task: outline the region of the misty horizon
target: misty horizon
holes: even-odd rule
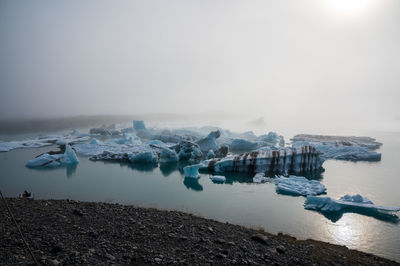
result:
[[[308,1],[259,1],[248,3],[236,1],[207,2],[183,1],[117,1],[112,3],[105,1],[70,2],[44,1],[40,4],[32,2],[3,1],[0,5],[0,33],[2,37],[0,79],[0,118],[48,118],[84,115],[177,114],[221,113],[246,115],[253,118],[264,117],[268,121],[308,119],[318,122],[326,120],[350,123],[355,120],[365,123],[396,122],[400,114],[397,106],[400,78],[397,74],[400,62],[400,38],[398,30],[400,3],[394,0],[370,1],[361,9],[350,10],[332,6],[329,1]]]

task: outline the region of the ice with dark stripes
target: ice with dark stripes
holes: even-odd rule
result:
[[[227,172],[232,173],[238,172],[249,173],[260,173],[283,174],[287,174],[310,173],[320,171],[323,161],[320,157],[318,152],[313,146],[304,146],[302,147],[291,147],[267,150],[262,150],[250,152],[238,155],[233,155],[220,159],[211,159],[202,162],[200,170],[219,173],[223,173]]]

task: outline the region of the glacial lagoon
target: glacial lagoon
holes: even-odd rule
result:
[[[210,174],[201,173],[200,179],[189,179],[184,177],[182,169],[184,164],[179,163],[174,165],[159,167],[154,166],[112,162],[92,161],[83,156],[79,156],[80,163],[74,166],[49,169],[32,169],[25,167],[26,162],[40,154],[56,149],[55,145],[41,148],[19,149],[0,153],[0,188],[5,196],[15,197],[26,189],[33,192],[36,199],[70,199],[86,201],[100,201],[166,209],[180,210],[216,220],[258,228],[273,233],[283,232],[302,239],[311,238],[341,245],[400,261],[400,224],[397,217],[373,215],[366,213],[339,213],[332,216],[304,209],[305,198],[278,194],[273,183],[252,183],[252,176],[245,174],[227,174],[225,183],[214,183],[209,179]],[[373,132],[364,134],[374,137],[384,145],[378,150],[382,155],[382,160],[377,162],[328,160],[323,163],[325,171],[316,177],[327,189],[327,196],[337,199],[346,194],[360,194],[371,199],[376,205],[400,206],[399,187],[392,185],[398,182],[400,167],[398,156],[400,148],[400,133],[391,133]],[[293,136],[289,135],[284,138],[288,140]]]

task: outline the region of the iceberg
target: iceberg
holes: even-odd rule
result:
[[[293,142],[293,146],[300,146],[309,145],[314,147],[321,153],[321,157],[325,159],[350,160],[351,161],[377,161],[381,160],[381,154],[373,150],[380,147],[382,144],[375,141],[375,139],[367,137],[358,137],[350,136],[352,137],[334,136],[306,135],[297,135],[291,139]]]
[[[266,177],[264,173],[256,173],[254,177],[253,178],[253,183],[262,183],[269,182],[273,180],[272,178]]]
[[[214,175],[209,177],[213,182],[217,182],[219,183],[224,182],[226,181],[226,177],[224,176]]]
[[[178,162],[179,160],[177,153],[175,151],[168,148],[163,148],[160,155],[160,162],[163,163],[171,163]]]
[[[26,163],[26,167],[33,168],[44,167],[51,168],[58,167],[64,165],[68,165],[80,163],[74,151],[69,144],[65,145],[65,152],[62,154],[52,154],[46,153],[41,155],[34,159],[30,160]]]
[[[216,140],[218,138],[221,136],[221,132],[218,130],[217,130],[209,133],[207,137],[204,138],[197,141],[198,146],[199,144],[200,149],[202,152],[206,152],[210,150],[216,150],[219,148],[217,143]]]
[[[258,148],[258,144],[259,143],[243,139],[234,139],[230,145],[230,150],[235,151],[250,151]]]
[[[294,142],[303,141],[320,143],[328,145],[335,144],[333,145],[352,146],[357,146],[364,147],[370,149],[378,149],[383,143],[377,142],[375,138],[360,136],[362,137],[352,136],[340,136],[318,135],[300,134],[295,136],[291,140]]]
[[[280,193],[299,196],[318,195],[326,192],[325,186],[319,182],[315,180],[309,180],[304,177],[298,176],[294,176],[284,177],[283,176],[275,178],[276,192]]]
[[[396,207],[382,206],[376,205],[371,201],[367,198],[358,194],[352,196],[350,195],[346,195],[337,200],[327,197],[308,196],[304,204],[305,209],[318,211],[330,213],[333,212],[338,212],[346,210],[350,211],[354,210],[357,211],[372,211],[379,212],[387,214],[391,214],[400,211],[400,207]]]
[[[200,164],[196,164],[194,165],[186,166],[183,168],[184,174],[185,177],[192,178],[199,178],[200,176],[199,172],[199,168],[203,165]]]
[[[311,146],[303,146],[305,147],[291,148],[281,148],[274,150],[255,151],[253,152],[229,156],[222,158],[206,160],[202,162],[202,166],[200,170],[219,173],[223,173],[227,172],[232,173],[265,173],[282,174],[286,175],[290,173],[310,173],[322,170],[321,166],[323,162],[315,148]]]
[[[141,130],[147,130],[146,126],[145,125],[144,121],[140,120],[133,120],[133,128],[138,131]]]

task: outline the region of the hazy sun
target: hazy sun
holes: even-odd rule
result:
[[[361,13],[370,7],[371,1],[372,0],[325,0],[329,8],[337,12],[350,15],[353,14],[355,15]]]

